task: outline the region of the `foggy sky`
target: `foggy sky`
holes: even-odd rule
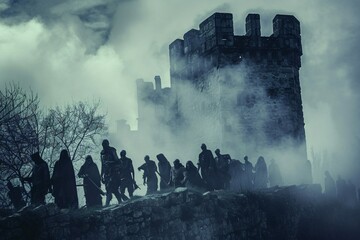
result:
[[[257,0],[251,1],[239,0],[229,1],[207,0],[93,0],[89,1],[73,0],[62,1],[56,0],[34,0],[28,1],[0,0],[0,84],[2,88],[6,82],[13,81],[18,82],[38,93],[43,103],[47,107],[79,100],[101,99],[104,110],[108,115],[108,122],[111,128],[117,119],[123,118],[129,121],[132,128],[136,129],[137,108],[135,82],[139,77],[152,82],[154,75],[161,75],[164,86],[169,86],[169,68],[168,45],[177,38],[182,38],[183,34],[192,28],[197,28],[201,21],[216,11],[233,13],[235,34],[244,35],[245,18],[248,13],[259,13],[261,17],[262,35],[270,35],[272,31],[272,19],[277,14],[293,14],[300,20],[303,52],[300,75],[308,152],[313,148],[318,151],[326,150],[340,161],[346,163],[345,171],[350,171],[352,176],[359,175],[360,165],[360,129],[359,125],[360,107],[359,90],[360,56],[359,52],[360,26],[358,11],[360,3],[356,0],[305,0],[301,1]]]

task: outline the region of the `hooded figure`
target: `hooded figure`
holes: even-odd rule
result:
[[[89,154],[85,159],[85,163],[82,165],[78,174],[78,177],[83,178],[83,184],[87,207],[100,206],[102,205],[101,193],[101,180],[99,171],[97,166],[93,161],[92,157]]]
[[[52,177],[51,181],[53,188],[53,195],[55,198],[55,202],[59,208],[78,208],[78,199],[76,185],[75,175],[73,165],[67,150],[62,150],[60,154],[60,159],[55,163]]]
[[[24,178],[23,180],[31,183],[31,204],[37,205],[44,204],[45,204],[45,195],[49,192],[50,188],[50,177],[48,165],[40,156],[38,151],[37,153],[32,154],[31,157],[35,164],[32,169],[32,173],[31,177]]]
[[[171,166],[169,162],[164,155],[164,154],[161,153],[156,156],[158,160],[158,166],[160,178],[160,190],[163,190],[169,188],[169,186],[168,184],[170,180],[171,170]]]
[[[205,190],[206,188],[205,184],[202,179],[197,169],[193,163],[191,162],[193,161],[187,161],[186,165],[186,169],[184,173],[184,177],[183,182],[186,187],[189,188],[201,190]]]
[[[263,157],[261,156],[260,156],[257,161],[255,165],[255,172],[254,183],[254,187],[257,189],[265,188],[267,187],[268,177],[267,166]]]

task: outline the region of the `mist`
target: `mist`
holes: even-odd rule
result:
[[[352,0],[343,2],[335,1],[272,1],[271,4],[263,0],[249,2],[245,1],[174,1],[146,0],[123,1],[56,1],[34,0],[27,3],[8,1],[0,1],[0,87],[10,81],[17,82],[39,94],[44,108],[80,100],[101,99],[103,111],[107,113],[110,130],[116,135],[116,120],[125,119],[130,124],[132,131],[137,129],[137,110],[136,79],[142,78],[146,81],[152,81],[154,74],[162,77],[164,87],[170,87],[168,45],[192,28],[197,28],[200,22],[216,11],[233,13],[235,34],[240,35],[244,34],[245,15],[252,12],[259,13],[261,17],[262,35],[271,35],[271,19],[277,14],[293,14],[300,20],[303,51],[300,75],[308,157],[313,162],[311,150],[326,156],[326,168],[313,174],[313,178],[323,182],[323,170],[329,170],[334,177],[339,174],[347,179],[351,178],[356,185],[360,186],[360,149],[360,131],[358,123],[360,113],[359,98],[359,40],[358,1]],[[176,158],[180,158],[184,162],[190,159],[196,162],[201,143],[205,142],[212,151],[219,146],[204,134],[205,137],[195,136],[178,147],[176,151],[167,153],[159,146],[146,152],[147,147],[151,146],[152,139],[145,136],[139,147],[135,144],[129,147],[128,154],[133,160],[135,167],[143,163],[143,155],[150,154],[153,159],[158,152],[163,152],[171,162]],[[242,160],[243,154],[249,154],[250,160],[255,161],[258,154],[250,155],[246,149],[234,149],[224,146],[223,153],[229,152],[233,157]],[[114,146],[120,151],[125,145]],[[166,131],[162,135],[168,138]],[[168,141],[164,141],[164,150]]]

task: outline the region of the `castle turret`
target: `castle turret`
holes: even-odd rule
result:
[[[156,91],[160,91],[162,87],[161,86],[161,80],[160,75],[159,77],[158,75],[154,77],[155,83],[155,89]]]

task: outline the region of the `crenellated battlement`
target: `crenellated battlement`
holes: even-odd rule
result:
[[[178,58],[182,56],[195,54],[202,55],[207,55],[213,51],[223,51],[227,49],[242,55],[252,56],[254,51],[268,52],[265,55],[271,56],[273,51],[278,51],[285,52],[287,55],[277,54],[280,59],[291,57],[287,62],[292,65],[299,68],[301,65],[300,58],[302,51],[300,29],[300,23],[293,15],[276,15],[273,20],[273,34],[270,36],[261,36],[260,14],[248,14],[245,25],[246,33],[240,36],[234,35],[233,15],[229,13],[215,13],[200,23],[199,30],[193,29],[184,34],[183,40],[179,39],[175,40],[169,47],[170,51],[170,58]],[[253,57],[254,61],[260,60]],[[287,56],[291,51],[291,56]],[[264,54],[260,57],[263,58]]]

